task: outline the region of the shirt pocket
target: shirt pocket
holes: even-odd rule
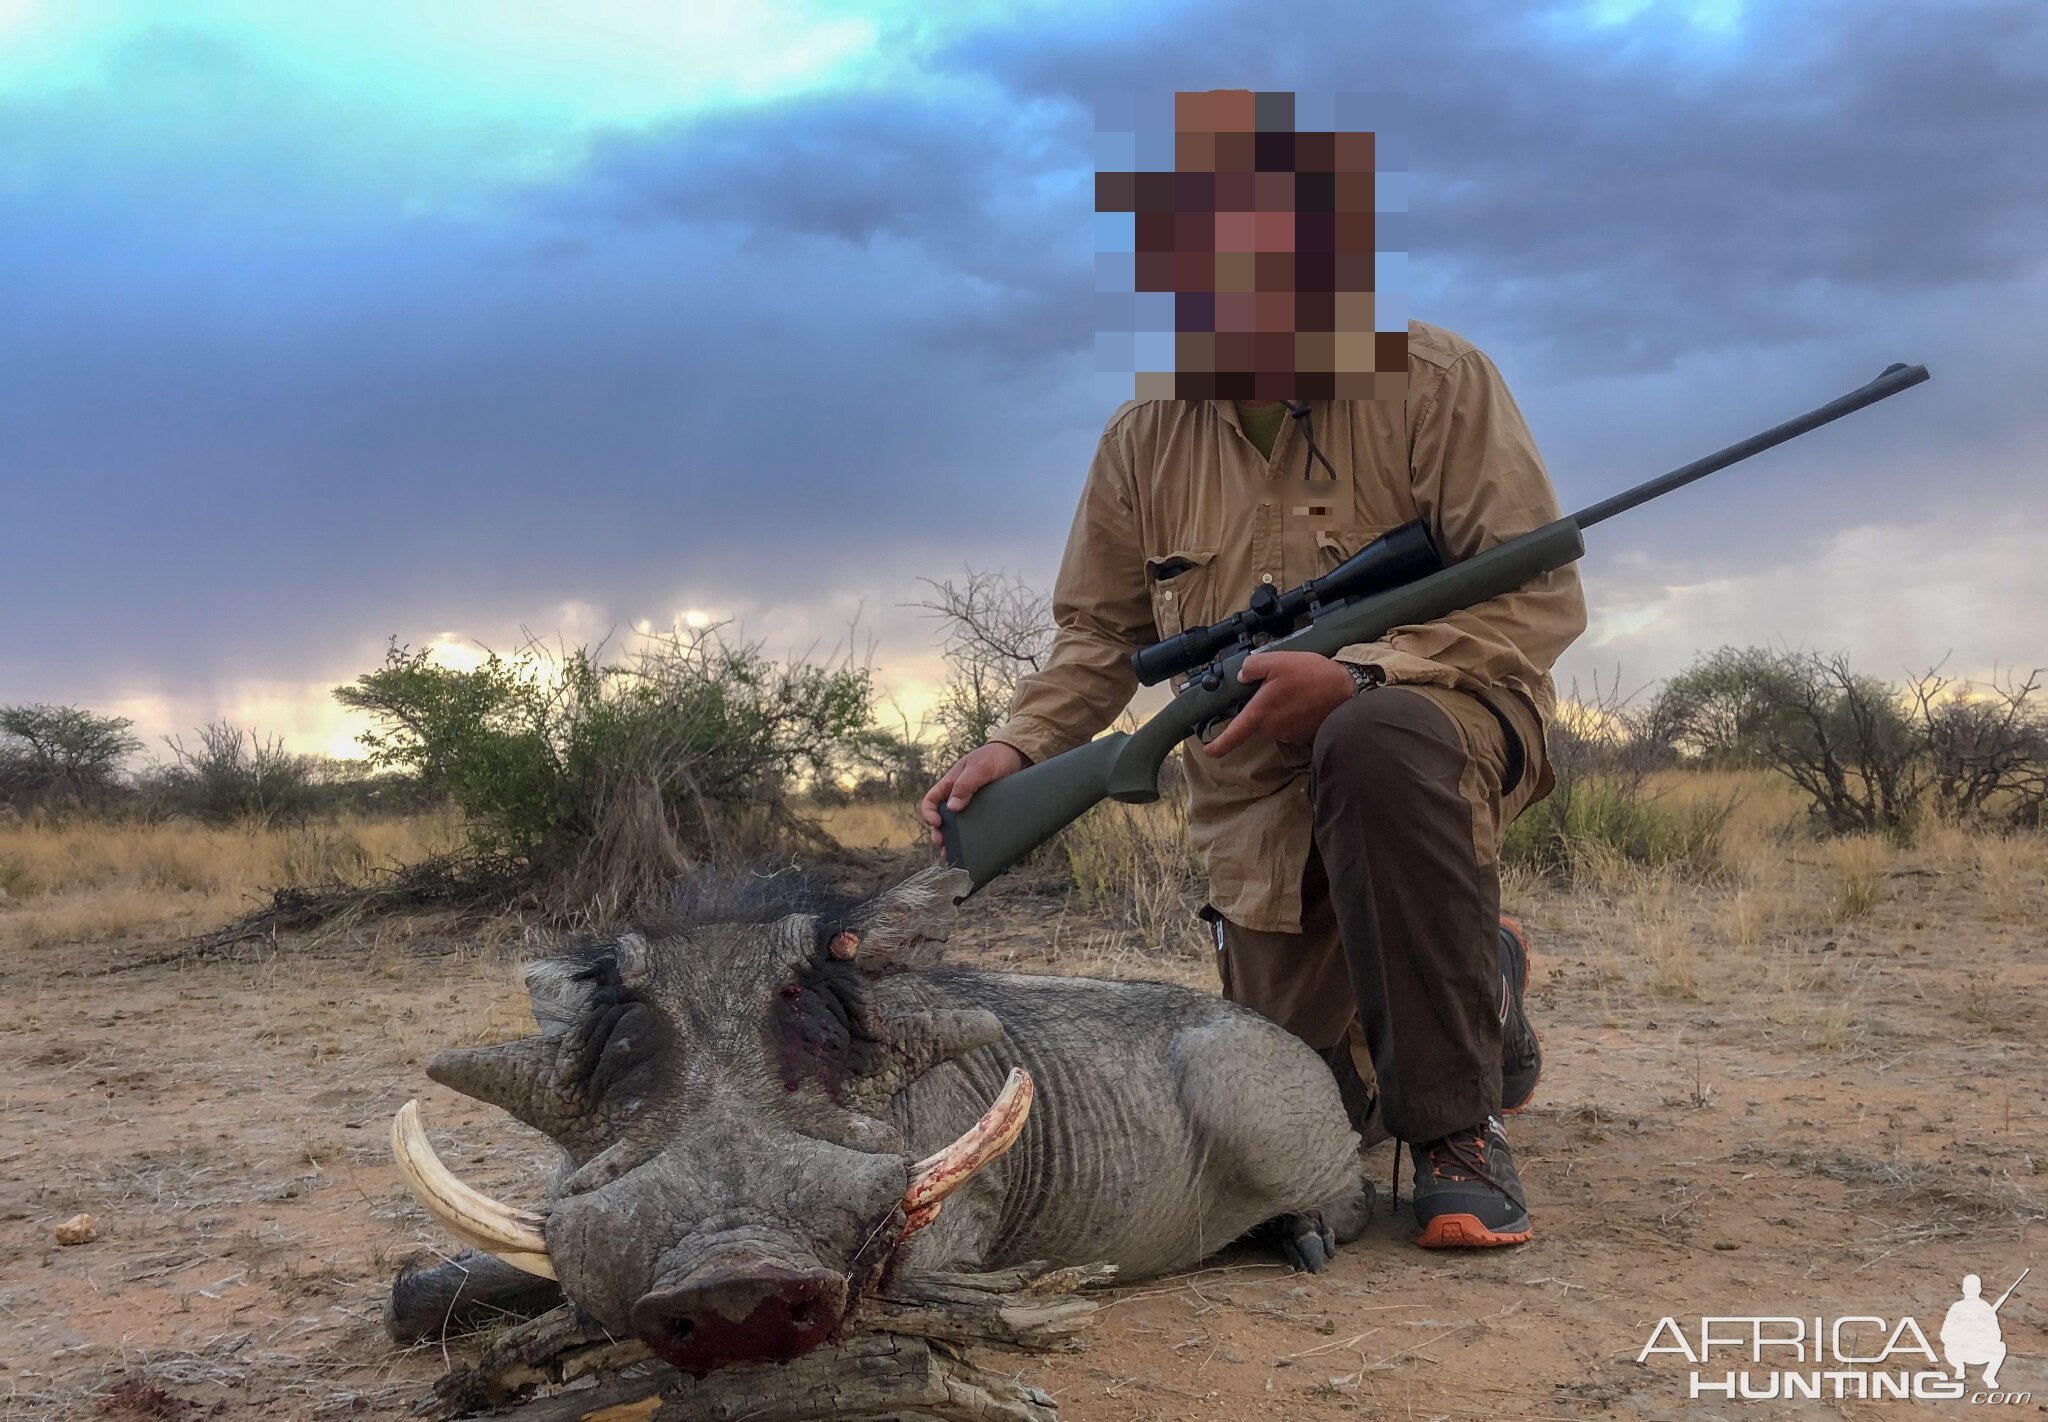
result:
[[[1378,523],[1342,523],[1318,527],[1313,531],[1314,550],[1311,576],[1320,576],[1329,572],[1363,548],[1398,525]]]
[[[1146,558],[1145,567],[1155,626],[1162,641],[1190,628],[1204,626],[1215,619],[1210,604],[1213,598],[1213,563],[1217,551],[1212,548],[1186,548]]]

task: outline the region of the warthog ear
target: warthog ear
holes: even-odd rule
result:
[[[522,974],[535,1020],[543,1036],[561,1036],[583,1021],[593,1009],[609,1005],[646,979],[652,967],[654,952],[645,936],[638,932],[626,932],[590,951],[534,961]]]
[[[970,890],[973,881],[965,871],[934,864],[865,902],[848,917],[857,934],[860,952],[893,952],[923,941],[943,941],[949,935],[956,913],[955,899]]]

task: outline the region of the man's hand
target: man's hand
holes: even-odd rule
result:
[[[1357,693],[1357,684],[1346,667],[1322,655],[1307,652],[1261,651],[1247,656],[1238,675],[1241,682],[1263,682],[1251,699],[1203,749],[1211,757],[1223,756],[1257,733],[1283,744],[1309,745],[1327,716]]]
[[[937,848],[943,848],[942,822],[939,811],[941,802],[955,812],[965,809],[977,791],[988,784],[1021,770],[1029,763],[1022,753],[1005,743],[991,741],[958,760],[928,791],[920,803],[921,815],[930,828],[932,844]]]

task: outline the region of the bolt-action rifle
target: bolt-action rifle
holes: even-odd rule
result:
[[[1455,564],[1444,567],[1423,523],[1408,524],[1376,540],[1327,574],[1282,593],[1262,586],[1248,608],[1209,627],[1193,629],[1132,655],[1138,678],[1147,685],[1195,670],[1171,702],[1132,733],[1115,732],[982,787],[961,812],[939,807],[949,864],[967,871],[976,891],[1104,798],[1139,804],[1158,799],[1158,778],[1166,756],[1188,736],[1205,734],[1253,697],[1259,684],[1241,682],[1237,673],[1247,655],[1261,649],[1333,654],[1345,647],[1377,641],[1395,627],[1426,623],[1509,592],[1584,555],[1583,530],[1927,380],[1926,367],[1895,364],[1866,385],[1807,413]]]

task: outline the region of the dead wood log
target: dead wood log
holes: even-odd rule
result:
[[[509,1328],[490,1339],[476,1363],[454,1366],[436,1382],[433,1393],[416,1407],[414,1412],[446,1418],[461,1417],[520,1401],[542,1387],[569,1384],[584,1378],[619,1373],[652,1379],[634,1397],[651,1395],[675,1376],[672,1370],[654,1362],[638,1338],[617,1339],[571,1306],[564,1305]]]
[[[1056,1403],[1034,1386],[984,1371],[940,1343],[877,1332],[814,1351],[792,1362],[723,1369],[702,1380],[690,1379],[658,1365],[634,1370],[488,1416],[520,1422],[1057,1422]]]
[[[786,1364],[722,1370],[700,1381],[682,1378],[663,1391],[660,1407],[649,1415],[650,1422],[891,1422],[899,1418],[931,1419],[935,1422],[1057,1422],[1053,1399],[1035,1387],[982,1370],[947,1346],[918,1338],[878,1333],[862,1335]]]
[[[858,1329],[914,1336],[960,1345],[977,1345],[1031,1353],[1067,1350],[1075,1346],[1074,1336],[1090,1321],[1098,1306],[1091,1300],[1075,1296],[1081,1290],[1114,1277],[1114,1266],[1097,1264],[1050,1271],[1040,1264],[981,1274],[922,1273],[905,1276],[863,1302],[855,1321]]]
[[[652,1359],[638,1340],[614,1338],[568,1305],[506,1330],[488,1343],[476,1363],[450,1370],[416,1410],[448,1419],[500,1407],[489,1416],[528,1422],[797,1422],[932,1422],[1054,1422],[1053,1402],[1036,1388],[980,1369],[962,1355],[968,1346],[988,1346],[1015,1352],[1070,1350],[1098,1305],[1077,1293],[1113,1277],[1114,1267],[1100,1264],[1056,1270],[1033,1264],[979,1274],[909,1273],[863,1300],[853,1319],[853,1337],[790,1363],[725,1369],[695,1381]]]

